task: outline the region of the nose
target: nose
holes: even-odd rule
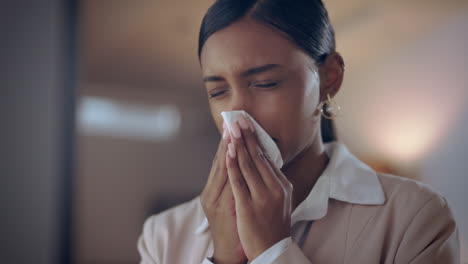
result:
[[[235,92],[234,92],[231,98],[230,107],[229,105],[230,111],[243,110],[247,112],[251,112],[251,108],[253,105],[253,100],[252,96],[249,92],[242,89],[243,90],[239,89]]]

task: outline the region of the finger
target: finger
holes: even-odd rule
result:
[[[268,156],[265,157],[265,158],[268,165],[274,173],[276,175],[276,179],[277,183],[280,187],[281,190],[275,188],[274,186],[275,192],[277,194],[281,193],[283,194],[278,197],[282,197],[284,202],[285,202],[284,207],[284,215],[290,215],[292,212],[292,202],[293,186],[292,184],[287,178]]]
[[[237,154],[233,143],[230,143],[228,149],[229,147],[229,153],[226,157],[226,161],[227,171],[229,182],[231,186],[237,206],[237,204],[244,204],[250,197],[249,191],[246,183],[241,173],[237,163],[236,158]]]
[[[212,163],[212,168],[216,167],[214,166],[213,166],[219,159],[219,154],[222,153],[222,148],[224,147],[225,141],[225,135],[227,130],[225,128],[226,126],[224,122],[223,123],[223,132],[222,137],[219,142],[217,150],[213,158]]]
[[[227,151],[228,145],[229,144],[231,140],[230,140],[229,136],[225,138],[225,145],[220,156],[220,158],[218,162],[219,171],[218,172],[218,176],[216,176],[214,180],[215,184],[214,183],[213,189],[218,191],[219,193],[217,197],[214,197],[218,200],[223,193],[227,195],[228,196],[232,196],[232,192],[230,186],[228,177],[226,164],[225,160],[227,155]]]
[[[215,177],[216,173],[215,173],[218,169],[220,164],[222,164],[218,161],[223,160],[223,159],[222,155],[225,154],[227,147],[227,142],[225,138],[222,138],[220,141],[219,145],[218,143],[218,148],[212,161],[212,167],[209,176],[207,180],[207,185],[213,184],[212,183]]]
[[[230,137],[226,137],[221,140],[219,145],[218,150],[213,161],[212,169],[210,173],[206,184],[204,190],[206,197],[209,201],[216,201],[220,195],[223,191],[225,186],[228,181],[227,177],[227,173],[225,159],[228,145],[230,141]]]
[[[289,180],[275,164],[270,158],[271,157],[266,156],[266,159],[268,163],[278,177],[277,177],[280,181],[285,187],[291,187],[292,189],[292,184]]]
[[[250,120],[244,119],[247,124],[246,126],[250,128],[250,131],[248,128],[243,134],[245,142],[245,146],[257,170],[262,181],[269,189],[282,187],[278,186],[279,182],[277,175],[276,177],[277,172],[273,170],[270,165],[254,131],[254,127]]]
[[[265,188],[263,181],[256,167],[254,162],[251,157],[246,148],[245,143],[243,138],[245,134],[251,133],[250,129],[240,120],[238,124],[236,121],[233,125],[233,129],[238,129],[238,131],[241,131],[240,137],[233,137],[233,141],[237,154],[236,158],[241,174],[246,182],[251,195],[253,196],[258,195],[262,195]],[[239,123],[243,125],[239,126]]]

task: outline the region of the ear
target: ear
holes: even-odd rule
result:
[[[320,102],[327,100],[327,95],[328,93],[332,99],[337,93],[341,87],[344,75],[344,61],[341,55],[337,52],[333,52],[328,55],[325,61],[319,66],[320,86]]]

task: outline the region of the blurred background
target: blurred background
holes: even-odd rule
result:
[[[213,1],[151,0],[35,0],[4,1],[0,6],[0,76],[2,121],[0,183],[1,224],[0,229],[0,258],[2,263],[45,263],[122,264],[139,262],[136,244],[145,217],[197,196],[204,185],[219,138],[209,112],[196,52],[199,26],[204,13]],[[463,264],[468,262],[468,201],[465,189],[468,184],[468,8],[467,0],[394,0],[324,0],[336,31],[337,49],[343,56],[347,65],[343,87],[336,99],[344,115],[336,121],[338,137],[361,159],[377,169],[426,182],[447,197],[459,224]]]

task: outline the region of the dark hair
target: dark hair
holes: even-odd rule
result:
[[[328,13],[324,5],[321,0],[217,0],[208,10],[203,19],[199,34],[198,56],[200,57],[202,49],[206,41],[211,35],[238,20],[247,16],[282,33],[313,59],[317,65],[321,64],[331,52],[335,51],[335,40],[334,31],[329,19]],[[326,142],[336,139],[332,127],[331,120],[322,120],[322,137]],[[324,130],[324,125],[329,128]]]

